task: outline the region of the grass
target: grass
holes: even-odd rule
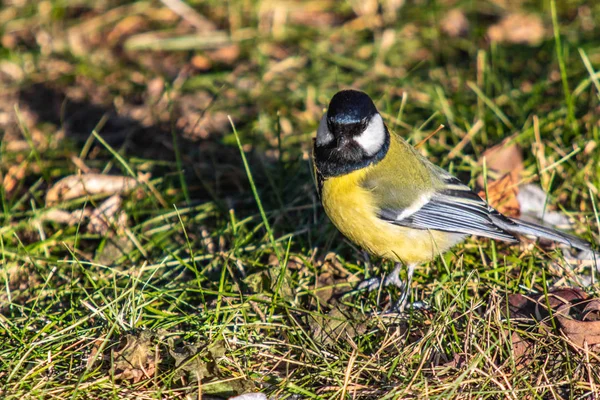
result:
[[[583,0],[563,1],[464,1],[350,2],[188,1],[193,10],[180,15],[168,9],[179,1],[75,1],[8,1],[0,11],[0,133],[1,200],[0,389],[3,398],[223,398],[248,391],[260,391],[279,399],[329,398],[598,398],[600,364],[596,348],[575,346],[556,328],[505,318],[510,293],[546,293],[556,286],[578,286],[591,268],[569,265],[558,252],[529,243],[515,247],[474,238],[416,271],[412,296],[431,307],[398,315],[389,308],[399,294],[390,288],[369,294],[341,295],[362,278],[391,271],[392,263],[372,258],[368,272],[359,249],[344,239],[327,220],[316,197],[309,156],[312,137],[328,100],[337,90],[351,86],[370,92],[391,129],[418,144],[441,124],[446,125],[418,149],[472,185],[486,172],[480,162],[483,152],[511,134],[524,153],[525,180],[542,183],[549,195],[548,207],[567,211],[575,220],[574,232],[597,243],[598,234],[596,204],[600,182],[599,122],[600,6]],[[85,196],[48,206],[45,195],[61,178],[86,171],[133,177],[141,184],[121,198],[126,224],[111,220],[102,234],[91,229],[84,213],[98,209],[106,196]],[[489,40],[488,29],[512,12],[538,16],[542,29],[534,21],[524,25],[528,38],[541,37],[534,43]],[[447,32],[449,10],[460,8],[470,25],[458,35]],[[525,357],[512,337],[514,331],[534,345]],[[47,216],[60,210],[68,212],[68,222]],[[584,289],[593,296],[600,288],[595,282]]]

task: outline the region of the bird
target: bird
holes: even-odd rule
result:
[[[470,236],[484,237],[516,244],[522,236],[553,241],[581,250],[594,252],[590,243],[578,237],[544,226],[505,216],[496,210],[460,180],[424,157],[402,137],[389,130],[369,95],[361,91],[349,89],[336,92],[318,126],[313,148],[313,159],[317,190],[326,214],[341,233],[371,255],[396,262],[395,267],[383,282],[378,278],[364,281],[359,287],[371,290],[382,285],[393,284],[405,290],[410,287],[415,268],[444,253]],[[399,276],[403,265],[407,268],[406,281],[402,281]]]

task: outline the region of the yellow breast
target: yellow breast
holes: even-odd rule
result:
[[[418,230],[397,226],[378,218],[374,198],[369,191],[361,186],[370,166],[342,176],[329,178],[323,183],[322,192],[322,200],[326,213],[337,228],[348,238],[362,248],[374,255],[407,264],[413,264],[425,262],[444,252],[461,240],[462,235],[451,234],[437,231]]]

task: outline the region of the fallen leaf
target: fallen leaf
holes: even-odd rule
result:
[[[582,313],[582,320],[587,321],[600,321],[600,301],[596,299],[595,299],[587,303]]]
[[[192,57],[191,61],[190,61],[192,66],[197,70],[202,71],[207,71],[211,69],[212,68],[212,64],[211,59],[204,55],[196,55]]]
[[[517,196],[519,191],[517,186],[513,179],[513,175],[507,174],[499,179],[488,184],[487,191],[487,200],[489,204],[501,213],[511,217],[520,217],[520,205]],[[486,199],[486,191],[484,189],[478,193],[480,197]]]
[[[26,160],[17,165],[12,165],[8,170],[3,180],[3,189],[6,196],[7,196],[9,199],[18,185],[25,177],[25,176],[29,162]]]
[[[237,44],[233,44],[225,46],[218,49],[209,51],[206,52],[206,56],[213,62],[218,64],[222,64],[231,65],[239,58],[240,54],[240,46]]]
[[[463,353],[454,353],[453,358],[453,359],[443,364],[444,367],[451,368],[460,368],[466,365],[467,365],[467,354]]]
[[[139,15],[128,15],[115,25],[115,26],[106,36],[107,42],[113,44],[117,42],[122,41],[127,37],[133,34],[141,31],[147,29],[148,25],[147,21],[143,17]]]
[[[52,222],[62,224],[66,224],[72,226],[80,222],[85,218],[89,217],[90,213],[89,209],[77,210],[70,212],[58,209],[50,209],[49,211],[45,212],[40,216],[39,221],[46,222]]]
[[[487,200],[492,206],[502,213],[512,217],[519,217],[521,212],[519,203],[517,197],[519,191],[518,184],[521,181],[524,168],[521,150],[515,143],[509,143],[512,138],[507,138],[499,144],[488,149],[483,154],[480,161],[480,165],[485,164],[488,173]],[[477,179],[479,187],[484,187],[483,175]],[[479,196],[485,199],[487,194],[483,190],[479,192]]]
[[[488,28],[487,34],[491,41],[498,42],[504,42],[518,44],[526,44],[531,46],[535,46],[542,42],[545,36],[545,29],[541,17],[533,14],[526,14],[514,13],[506,16],[498,23],[493,25]]]
[[[115,374],[115,378],[122,380],[128,380],[136,383],[144,379],[148,379],[152,378],[156,371],[157,366],[161,359],[156,357],[154,346],[151,344],[155,334],[148,331],[142,331],[139,335],[127,334],[122,341],[122,345],[120,349],[115,351],[113,355],[114,361],[113,367]]]
[[[524,295],[520,294],[510,294],[508,297],[509,314],[511,318],[533,318],[535,315],[535,301],[528,297]]]
[[[512,354],[515,360],[515,364],[517,365],[517,369],[520,369],[524,367],[529,364],[532,359],[533,344],[527,340],[523,338],[520,334],[513,330],[511,336],[511,341],[513,349]]]
[[[280,277],[282,271],[281,267],[277,264],[266,269],[249,275],[245,278],[243,280],[254,293],[276,293],[278,297],[292,302],[296,296],[295,283],[291,272],[289,268],[285,268],[283,272],[283,276]]]
[[[533,184],[528,184],[520,187],[517,196],[523,218],[526,220],[528,219],[534,222],[540,222],[560,228],[567,229],[573,227],[568,217],[560,212],[547,210],[547,203],[548,195],[539,185]]]
[[[562,334],[572,343],[583,348],[586,345],[592,346],[600,344],[600,299],[592,298],[580,288],[561,288],[552,290],[547,295],[541,294],[527,296],[516,294],[509,295],[509,316],[514,319],[529,319],[537,321],[548,329],[551,329],[553,325],[550,319],[554,319]],[[527,346],[527,343],[520,343],[520,346]],[[523,347],[518,351],[525,351]]]
[[[131,239],[124,235],[118,235],[108,239],[103,245],[98,247],[95,253],[94,258],[95,261],[102,265],[112,265],[122,257],[127,255],[134,250],[135,246]]]
[[[447,34],[451,37],[458,37],[465,36],[469,32],[470,26],[469,22],[465,15],[463,11],[459,9],[452,9],[445,14],[440,23],[440,27],[443,32]]]
[[[169,352],[175,361],[175,366],[179,368],[180,372],[180,376],[187,375],[184,373],[190,373],[190,379],[196,381],[204,379],[206,377],[211,377],[216,375],[217,371],[215,370],[216,366],[215,361],[211,359],[205,359],[205,352],[201,351],[201,346],[193,344],[187,344],[175,349],[169,349]]]
[[[48,191],[46,198],[46,202],[48,206],[54,205],[60,202],[89,195],[105,195],[124,194],[135,188],[138,184],[136,179],[130,177],[95,174],[84,174],[82,175],[74,175],[68,176],[60,180],[52,187]]]
[[[105,340],[105,336],[104,336],[94,339],[93,341],[92,348],[87,358],[86,364],[86,368],[92,368],[95,362],[98,361],[98,352],[102,346]]]
[[[362,315],[358,311],[339,305],[334,308],[326,315],[316,315],[309,324],[314,338],[325,345],[333,345],[339,340],[348,337],[352,338],[365,332],[367,327]]]
[[[586,342],[589,346],[600,344],[600,322],[596,319],[600,310],[600,300],[594,299],[595,300],[581,299],[587,301],[581,301],[577,303],[566,302],[557,309],[556,317],[560,324],[562,332],[575,344],[583,348]]]
[[[91,213],[87,227],[89,232],[99,234],[105,236],[111,229],[115,229],[118,235],[124,233],[127,221],[127,216],[124,211],[121,210],[122,200],[119,195],[113,195],[107,199],[102,203]]]
[[[339,15],[333,12],[328,12],[324,10],[316,9],[311,9],[310,6],[304,5],[294,10],[289,15],[290,22],[295,24],[308,26],[318,28],[337,26],[342,20]],[[318,5],[323,4],[322,0],[317,2],[312,2],[312,5]]]
[[[513,184],[521,181],[524,168],[523,161],[522,151],[516,143],[509,143],[513,138],[507,138],[500,143],[488,149],[483,153],[479,164],[482,165],[485,158],[485,164],[488,171],[488,179],[492,180],[496,180],[510,173]],[[477,181],[479,187],[484,187],[483,176],[480,176]]]
[[[228,379],[223,379],[218,367],[218,361],[226,355],[227,349],[223,340],[218,340],[210,345],[196,344],[186,344],[177,347],[170,343],[169,348],[169,354],[174,358],[177,369],[175,375],[175,379],[184,379],[195,382],[202,381],[202,394],[213,394],[227,397],[255,390],[255,386],[251,381],[242,378]]]
[[[349,278],[351,274],[345,269],[335,253],[330,252],[322,259],[317,260],[315,264],[319,273],[316,279],[316,284],[314,290],[314,294],[319,300],[320,304],[326,304],[334,302],[339,295],[348,291]]]

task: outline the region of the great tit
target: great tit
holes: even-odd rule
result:
[[[370,97],[365,93],[354,90],[343,90],[334,95],[318,127],[313,153],[319,195],[327,215],[342,234],[372,255],[396,261],[396,267],[384,282],[406,288],[399,278],[401,263],[407,265],[408,286],[416,266],[432,259],[472,235],[516,243],[520,235],[550,240],[583,250],[591,250],[591,245],[580,238],[546,227],[504,216],[489,205],[467,186],[446,171],[428,161],[401,137],[389,131]]]

